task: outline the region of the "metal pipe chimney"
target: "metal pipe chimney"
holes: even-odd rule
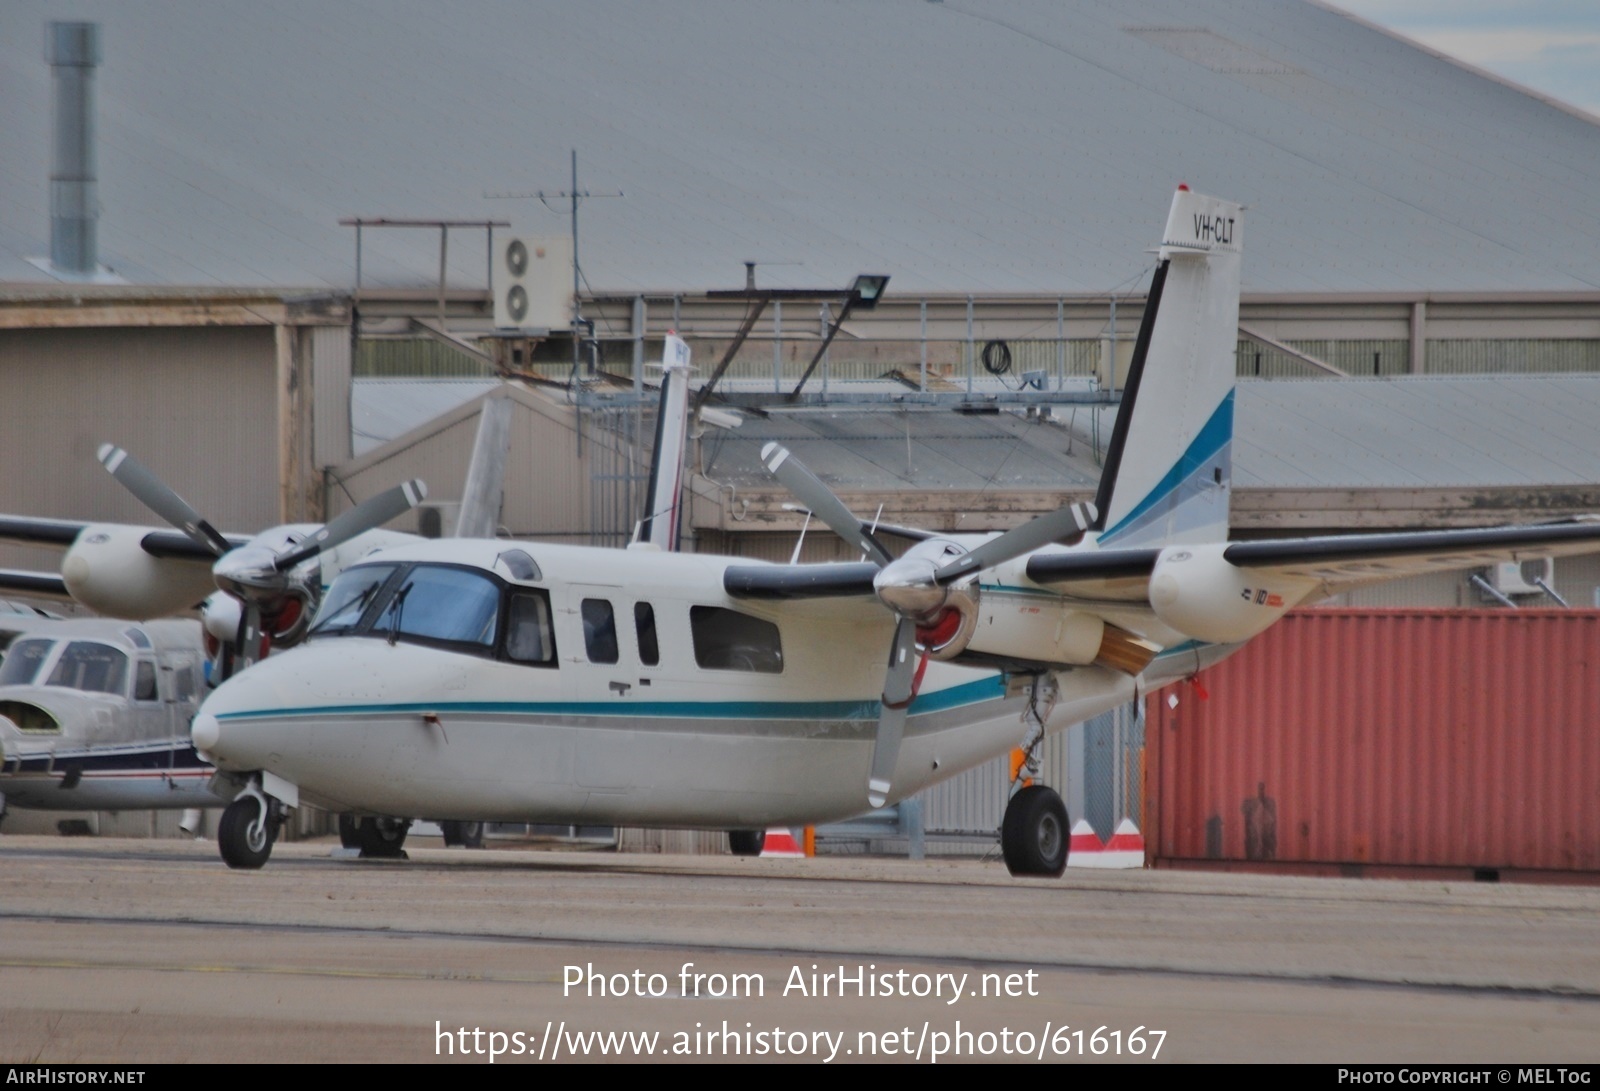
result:
[[[54,151],[51,178],[51,262],[58,271],[92,276],[97,270],[97,228],[98,208],[95,161],[93,76],[100,59],[98,24],[91,23],[52,21],[47,28],[46,57],[54,76]]]

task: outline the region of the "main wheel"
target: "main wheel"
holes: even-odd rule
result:
[[[411,824],[410,820],[384,816],[377,817],[363,816],[352,819],[355,845],[363,858],[404,858],[403,845]]]
[[[218,843],[220,852],[227,865],[236,869],[260,869],[269,857],[277,830],[268,806],[258,796],[242,795],[231,802],[224,811],[218,826]]]
[[[733,830],[728,833],[729,849],[735,856],[759,856],[764,846],[765,830]]]
[[[1060,877],[1067,864],[1070,836],[1067,812],[1059,794],[1044,785],[1031,785],[1020,790],[1008,803],[1002,824],[1001,845],[1005,864],[1012,875]]]
[[[480,821],[450,820],[441,820],[439,823],[445,847],[460,846],[470,848],[481,848],[483,844],[484,823]]]
[[[360,849],[360,845],[357,824],[359,820],[353,815],[346,813],[341,813],[338,817],[338,833],[340,838],[341,846],[346,849]]]

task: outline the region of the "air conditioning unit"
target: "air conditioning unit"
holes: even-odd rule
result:
[[[1103,337],[1100,343],[1100,351],[1096,371],[1097,386],[1102,390],[1122,390],[1126,388],[1136,343],[1132,340]]]
[[[570,237],[534,237],[514,235],[496,240],[496,259],[494,265],[494,321],[498,329],[546,330],[570,328],[571,323],[573,250]]]
[[[1488,581],[1495,590],[1507,595],[1532,594],[1542,594],[1543,590],[1536,581],[1541,581],[1549,586],[1554,584],[1554,558],[1546,557],[1529,559],[1518,562],[1504,562],[1491,566],[1488,572]]]

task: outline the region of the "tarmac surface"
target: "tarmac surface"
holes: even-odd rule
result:
[[[327,842],[280,844],[261,872],[229,871],[210,842],[0,836],[0,1062],[437,1062],[524,1063],[609,1060],[924,1063],[1245,1062],[1562,1064],[1600,1062],[1600,887],[1277,877],[1192,872],[1070,870],[1060,881],[1013,880],[998,861],[876,858],[755,859],[411,846],[409,862],[335,859]]]

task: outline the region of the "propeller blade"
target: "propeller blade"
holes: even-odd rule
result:
[[[258,661],[261,656],[261,611],[253,602],[244,601],[235,642],[232,673],[236,674]]]
[[[880,544],[866,532],[861,521],[852,514],[830,489],[785,448],[776,442],[770,442],[762,448],[761,457],[767,469],[807,508],[843,539],[864,552],[880,567],[888,563],[890,557]]]
[[[211,552],[220,557],[232,548],[231,544],[191,506],[140,462],[124,450],[109,443],[101,446],[98,452],[99,459],[112,476],[147,507]]]
[[[414,479],[377,495],[335,518],[292,550],[278,556],[273,565],[277,571],[284,572],[327,549],[331,549],[364,532],[375,528],[418,505],[427,495],[426,485],[420,480]]]
[[[1092,523],[1095,517],[1093,505],[1073,503],[1008,531],[941,566],[934,574],[934,581],[943,586],[971,573],[990,568],[1031,552],[1045,545],[1082,534]]]
[[[892,779],[911,702],[913,698],[917,659],[915,640],[915,623],[902,617],[897,623],[885,680],[882,711],[878,723],[868,782],[868,802],[874,808],[883,806],[892,787]]]

